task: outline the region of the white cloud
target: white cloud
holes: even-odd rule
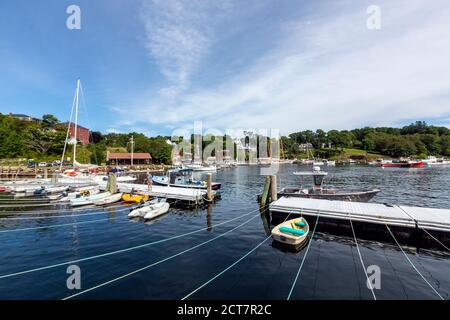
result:
[[[212,44],[212,33],[201,33],[199,26],[208,20],[208,10],[201,10],[202,2],[196,2],[191,6],[176,1],[163,6],[161,16],[147,26],[150,42],[150,50],[158,62],[164,75],[174,84],[174,88],[164,88],[176,101],[157,95],[139,97],[131,104],[133,108],[148,116],[137,121],[180,126],[195,120],[203,120],[205,127],[211,126],[219,128],[278,128],[285,133],[307,128],[352,128],[365,125],[391,125],[412,119],[448,118],[450,113],[450,43],[447,38],[450,31],[450,2],[443,0],[430,1],[379,1],[382,12],[382,30],[375,31],[366,29],[366,6],[353,2],[335,7],[321,8],[305,21],[292,21],[284,22],[285,35],[276,48],[269,49],[236,75],[227,78],[220,84],[213,87],[207,84],[202,87],[188,88],[189,79],[198,68],[208,68],[200,62]],[[151,29],[158,30],[155,34]]]
[[[212,41],[213,31],[221,9],[226,8],[217,3],[195,0],[186,1],[178,0],[153,0],[143,2],[141,18],[144,23],[146,34],[146,46],[152,59],[158,64],[161,72],[169,82],[169,86],[160,89],[158,93],[164,97],[173,98],[189,87],[190,77],[200,64],[201,60],[207,53]]]

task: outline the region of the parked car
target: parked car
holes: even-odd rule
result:
[[[29,163],[28,161],[27,168],[35,168],[37,164],[35,163],[37,162],[31,161]]]
[[[54,166],[58,166],[62,163],[60,162],[62,161],[56,160],[52,162],[51,165]]]
[[[64,160],[62,164],[64,166],[72,166],[72,163],[68,161]]]
[[[41,162],[37,165],[40,167],[46,167],[47,166],[47,162]]]

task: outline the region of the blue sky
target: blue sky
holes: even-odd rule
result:
[[[119,132],[140,131],[148,135],[171,134],[174,130],[189,129],[195,121],[203,121],[203,129],[255,129],[276,128],[285,133],[306,129],[348,129],[369,125],[401,125],[417,120],[426,120],[430,123],[450,126],[450,2],[446,0],[373,1],[229,0],[216,1],[200,0],[123,1],[103,0],[80,1],[46,0],[37,1],[15,0],[0,0],[0,112],[26,113],[35,116],[53,112],[60,120],[68,120],[77,77],[81,78],[86,99],[87,112],[81,107],[80,123],[103,132]],[[66,25],[66,9],[71,3],[81,7],[81,30],[67,30]],[[366,26],[367,6],[377,4],[381,10],[381,30],[369,30]]]

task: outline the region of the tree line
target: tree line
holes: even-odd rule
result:
[[[325,149],[329,147],[337,152],[346,148],[352,148],[364,150],[368,152],[376,153],[393,157],[406,157],[410,156],[425,157],[429,155],[435,155],[450,156],[450,129],[446,127],[440,126],[427,125],[425,121],[418,121],[402,128],[382,127],[378,127],[374,128],[368,127],[350,130],[331,130],[327,132],[320,129],[313,131],[309,130],[292,133],[284,142],[290,147],[295,149],[294,143],[297,147],[301,144],[306,143],[311,143],[317,149]]]
[[[281,138],[281,156],[287,158],[302,157],[300,145],[310,143],[315,150],[316,156],[330,157],[338,155],[346,148],[360,149],[372,153],[394,157],[405,157],[409,156],[424,157],[431,155],[450,156],[450,131],[447,127],[428,125],[422,120],[400,128],[384,127],[367,127],[350,130],[333,130],[325,131],[321,129],[295,132]],[[67,127],[52,115],[48,114],[43,115],[41,121],[25,121],[0,113],[0,159],[29,158],[40,160],[60,159],[63,151]],[[130,152],[131,148],[130,139],[133,135],[134,143],[134,152],[147,152],[151,154],[154,163],[171,164],[172,146],[166,142],[170,137],[164,136],[148,137],[141,133],[112,133],[104,134],[94,130],[90,135],[91,144],[83,146],[79,144],[77,148],[79,156],[78,161],[100,164],[106,162],[106,150],[115,148]],[[232,145],[235,155],[237,150],[232,138],[228,136],[223,136],[223,149]],[[202,142],[203,149],[215,140],[215,137],[203,137]],[[67,151],[70,155],[72,146],[68,145]],[[190,140],[194,141],[193,134]]]
[[[56,160],[60,158],[63,152],[66,136],[67,128],[66,124],[61,123],[57,118],[50,114],[46,114],[38,121],[27,121],[15,118],[9,115],[0,114],[0,159],[10,159],[25,158],[39,160]],[[134,152],[147,152],[151,154],[154,163],[161,163],[170,164],[172,147],[166,143],[167,137],[160,136],[156,137],[147,137],[141,133],[115,133],[103,134],[97,130],[90,133],[90,144],[86,145],[77,144],[77,161],[86,163],[100,164],[106,162],[106,152],[108,148],[116,148],[130,152],[131,148],[130,139],[132,134],[134,138]],[[69,157],[73,147],[68,144],[66,153]]]

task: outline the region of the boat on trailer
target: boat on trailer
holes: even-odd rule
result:
[[[320,170],[320,167],[314,167],[313,171],[299,172],[294,172],[294,175],[305,177],[313,177],[313,186],[309,188],[289,188],[291,187],[284,188],[278,193],[278,197],[296,197],[331,200],[351,201],[360,202],[368,202],[380,191],[379,189],[365,190],[342,190],[334,188],[323,188],[323,182],[328,173]]]
[[[195,170],[189,169],[173,169],[168,171],[166,176],[156,176],[152,177],[152,180],[155,184],[160,185],[174,187],[186,188],[203,189],[207,189],[207,185],[206,181],[196,180],[193,177],[193,171]],[[221,183],[213,182],[212,185],[212,190],[219,190],[221,187]]]
[[[286,221],[274,227],[271,232],[272,238],[276,241],[285,244],[297,247],[301,246],[307,239],[309,231],[309,226],[306,220],[302,217]]]

